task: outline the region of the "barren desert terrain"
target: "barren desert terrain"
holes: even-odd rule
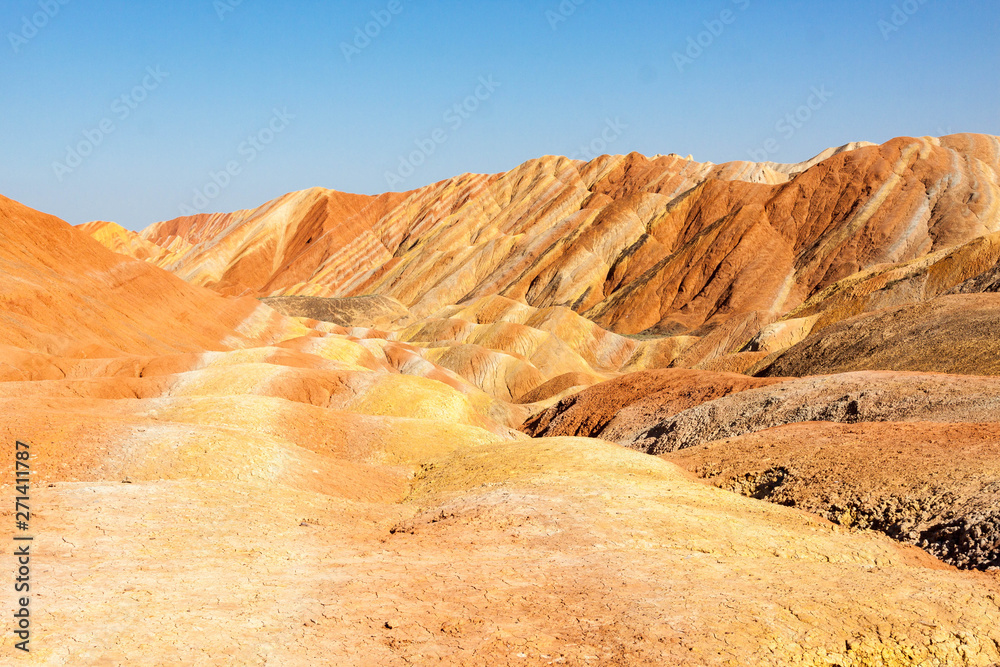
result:
[[[494,176],[467,174],[409,192],[364,196],[317,188],[288,194],[255,209],[161,221],[135,233],[107,220],[75,226],[0,196],[0,444],[5,498],[14,497],[16,440],[31,445],[32,650],[24,665],[815,665],[1000,665],[1000,198],[1000,139],[982,134],[849,144],[801,164],[695,162],[678,156],[605,155],[588,162],[549,155]],[[13,508],[4,503],[1,540],[16,534]],[[5,656],[18,638],[2,634]]]

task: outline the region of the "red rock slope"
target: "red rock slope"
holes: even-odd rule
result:
[[[220,298],[217,293],[192,285],[153,266],[114,253],[67,223],[0,196],[0,301],[4,323],[0,330],[0,344],[65,356],[141,354],[228,349],[275,340],[299,326],[252,299]]]

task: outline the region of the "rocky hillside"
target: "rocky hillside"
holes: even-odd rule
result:
[[[1000,230],[1000,140],[983,135],[957,135],[940,138],[899,138],[880,146],[852,144],[800,165],[702,164],[677,157],[605,156],[588,163],[552,157],[530,161],[507,173],[488,176],[465,175],[411,192],[368,197],[317,189],[290,194],[254,210],[174,220],[153,225],[137,235],[96,222],[85,228],[113,248],[156,263],[188,281],[228,294],[263,296],[334,296],[381,295],[398,301],[420,319],[448,306],[496,294],[539,308],[566,306],[608,330],[623,334],[694,335],[703,340],[680,362],[688,367],[739,351],[769,326],[798,310],[797,318],[825,311],[827,321],[889,304],[911,303],[951,288],[995,263],[1000,254],[977,240]],[[866,277],[851,299],[828,293],[820,301],[836,300],[837,308],[810,301],[848,278],[855,282]],[[932,263],[970,241],[978,243],[961,268]],[[904,290],[889,269],[907,266],[909,284],[930,282],[923,290]],[[897,290],[873,303],[872,291],[885,292],[891,282]]]

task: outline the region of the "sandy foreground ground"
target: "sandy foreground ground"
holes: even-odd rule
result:
[[[992,665],[1000,661],[1000,581],[985,574],[961,573],[874,533],[852,534],[811,515],[711,488],[664,461],[596,440],[567,438],[506,442],[485,435],[480,442],[410,449],[389,445],[382,453],[388,469],[412,468],[404,494],[393,502],[361,502],[293,488],[273,474],[271,479],[139,481],[43,485],[33,492],[32,651],[18,665],[396,665],[689,664]],[[2,654],[12,656],[13,636],[4,632]]]

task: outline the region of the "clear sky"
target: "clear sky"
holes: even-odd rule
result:
[[[849,141],[968,132],[1000,134],[1000,4],[995,0],[712,0],[703,2],[575,0],[356,0],[349,2],[302,0],[4,0],[0,9],[0,193],[76,224],[96,219],[112,220],[134,229],[191,211],[229,211],[258,205],[283,193],[315,186],[365,193],[410,189],[465,172],[497,173],[544,154],[586,157],[589,152],[689,153],[702,162],[759,158],[792,163]]]

